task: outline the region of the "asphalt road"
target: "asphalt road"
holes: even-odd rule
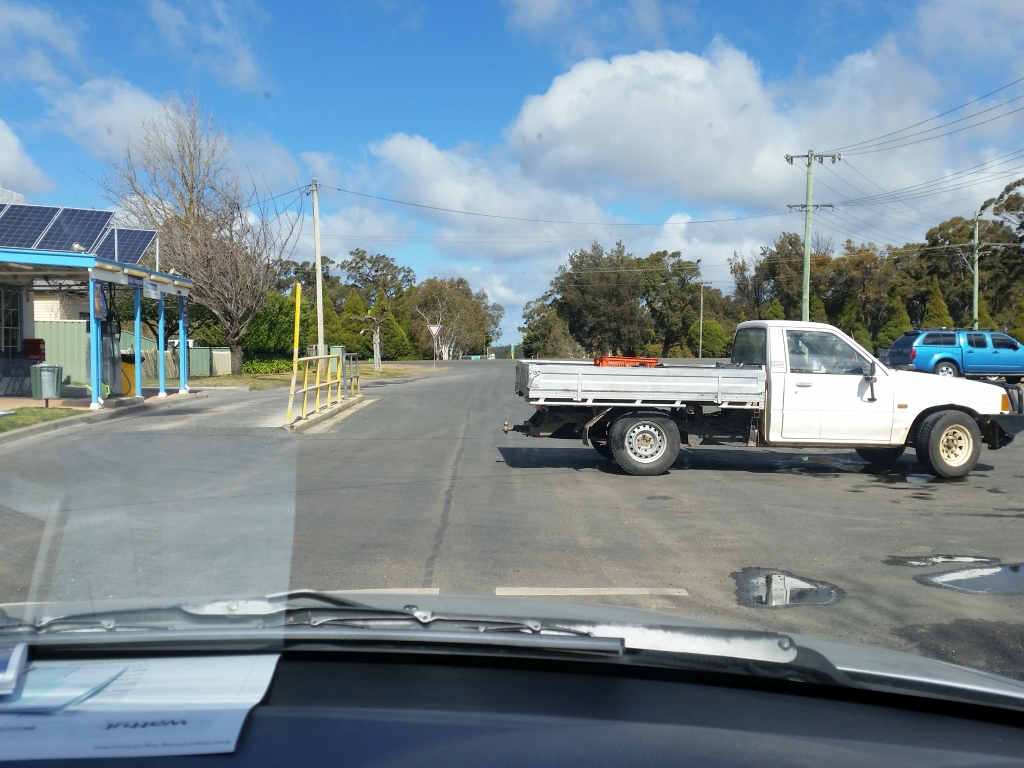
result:
[[[315,434],[290,435],[277,428],[286,395],[283,390],[248,393],[212,392],[208,399],[130,419],[107,422],[0,447],[0,495],[0,600],[44,599],[266,592],[289,588],[430,590],[479,596],[524,589],[647,591],[653,594],[566,595],[564,599],[599,601],[655,609],[738,626],[800,632],[914,651],[1024,679],[1024,596],[971,595],[921,584],[913,577],[954,568],[949,564],[920,568],[885,563],[889,558],[940,554],[997,558],[1006,564],[1024,561],[1024,444],[984,453],[978,469],[963,481],[941,481],[922,474],[911,454],[888,473],[868,466],[851,451],[754,450],[706,447],[684,451],[671,472],[655,478],[630,477],[581,444],[502,434],[501,423],[523,421],[532,410],[513,395],[511,363],[504,361],[457,362],[413,380],[366,388],[370,403]],[[836,586],[837,603],[773,608],[742,603],[738,578],[751,568],[773,569]]]

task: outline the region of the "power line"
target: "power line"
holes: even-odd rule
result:
[[[867,140],[829,150],[831,152],[841,151],[862,145],[869,144],[919,126],[960,110],[975,103],[1024,81],[1024,76],[997,89],[951,109],[927,119],[886,134],[881,135]]]
[[[922,143],[958,133],[976,127],[998,120],[1024,110],[1023,106],[1005,113],[974,124],[933,136],[902,144],[897,144],[892,146],[875,148],[869,147],[847,153],[851,156],[873,153],[906,147]],[[934,129],[938,130],[941,126]]]
[[[693,219],[683,222],[662,222],[650,223],[628,222],[593,222],[553,220],[509,216],[460,210],[422,204],[377,196],[322,184],[321,187],[327,188],[347,194],[389,203],[442,212],[486,218],[533,223],[590,226],[640,227],[667,226],[675,225],[682,226],[693,224],[718,223],[766,218],[786,215],[789,211],[785,212],[748,216],[713,219]]]

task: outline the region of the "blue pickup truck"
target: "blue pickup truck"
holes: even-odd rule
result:
[[[1008,335],[995,331],[935,329],[923,329],[906,332],[894,342],[889,351],[889,366],[901,369],[922,371],[950,377],[1005,377],[1008,383],[1017,384],[1024,378],[1024,346]]]

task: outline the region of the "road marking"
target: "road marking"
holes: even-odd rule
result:
[[[495,595],[500,596],[594,596],[617,595],[653,595],[688,596],[688,592],[681,588],[517,588],[513,587],[505,588],[495,588]]]
[[[440,591],[439,588],[378,588],[376,589],[336,590],[326,592],[326,594],[335,595],[360,594],[406,594],[429,595],[439,595]]]

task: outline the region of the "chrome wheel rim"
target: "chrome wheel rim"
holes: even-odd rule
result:
[[[940,437],[939,446],[940,456],[948,466],[957,467],[966,463],[972,453],[973,441],[970,432],[964,427],[960,425],[952,425],[946,429]]]
[[[951,366],[945,365],[940,365],[936,372],[939,376],[946,377],[955,377],[955,373]]]
[[[626,449],[631,458],[640,463],[646,464],[655,462],[667,451],[667,442],[665,434],[660,426],[651,422],[642,421],[633,425],[628,431],[625,442]]]

